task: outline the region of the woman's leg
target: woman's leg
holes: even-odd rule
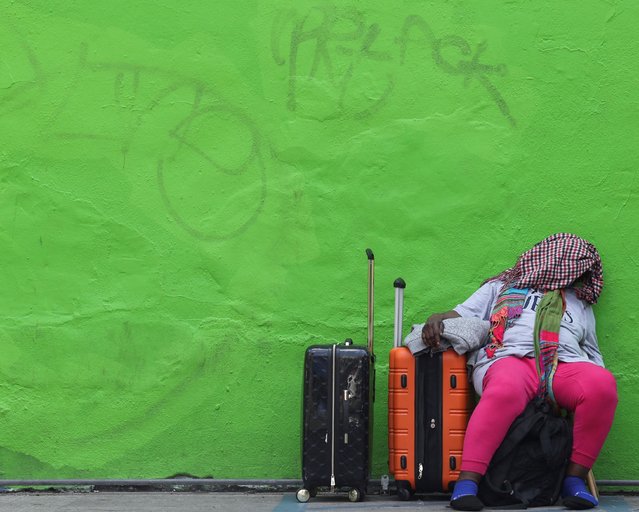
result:
[[[519,359],[510,357],[496,362],[487,373],[483,383],[483,394],[470,419],[466,434],[462,457],[462,471],[451,500],[451,507],[462,510],[479,510],[484,506],[476,497],[477,483],[485,472],[489,462],[505,436],[512,422],[522,411],[538,390],[538,379],[534,359],[527,358]],[[617,403],[616,383],[611,373],[591,363],[559,363],[553,382],[553,391],[558,404],[563,408],[574,411],[573,446],[570,464],[562,489],[563,502],[568,508],[579,509],[591,508],[598,504],[597,499],[588,492],[583,479],[595,461],[610,429]]]
[[[611,427],[617,403],[616,383],[612,374],[605,369],[591,363],[579,363],[559,363],[553,382],[553,390],[557,402],[561,407],[574,412],[573,422],[573,445],[570,462],[562,488],[563,505],[575,509],[584,509],[597,506],[599,500],[589,492],[584,480],[597,457]]]
[[[484,505],[477,496],[479,482],[495,452],[501,443],[514,419],[523,411],[538,389],[538,381],[534,359],[507,357],[494,362],[484,377],[482,397],[472,414],[467,428],[464,442],[460,475],[452,494],[450,504],[453,509],[468,511],[480,511]]]
[[[535,360],[530,358],[506,357],[495,362],[489,369],[484,379],[482,396],[471,416],[466,432],[463,449],[460,479],[469,479],[478,481],[485,472],[493,455],[503,440],[514,419],[521,414],[538,389],[539,381],[536,371]]]
[[[593,465],[611,428],[618,399],[615,380],[612,374],[607,370],[594,364],[585,362],[559,363],[553,381],[553,391],[559,406],[570,411],[574,411],[573,438],[573,447],[571,457],[571,464],[584,467],[586,473]]]

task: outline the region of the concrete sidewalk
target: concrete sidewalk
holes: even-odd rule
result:
[[[450,512],[447,497],[428,498],[409,502],[398,501],[395,496],[369,495],[364,502],[350,503],[344,495],[321,495],[304,504],[297,503],[294,493],[249,493],[127,492],[46,493],[19,493],[0,494],[0,512],[66,512],[90,511],[95,512],[206,512],[214,511],[235,512],[253,511],[276,512],[328,511],[393,511]],[[598,511],[621,512],[639,511],[639,496],[627,495],[602,495]],[[564,507],[553,507],[532,509],[538,511],[565,511]]]

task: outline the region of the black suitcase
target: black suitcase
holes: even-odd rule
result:
[[[297,500],[304,504],[322,488],[328,488],[333,492],[342,489],[348,489],[348,497],[352,502],[364,499],[370,474],[374,391],[373,321],[373,288],[374,258],[372,251],[367,248],[368,262],[368,347],[353,346],[350,339],[343,344],[309,346],[305,353],[302,422],[302,471],[303,487],[297,491]]]

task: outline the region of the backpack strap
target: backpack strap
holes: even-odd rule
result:
[[[527,509],[530,504],[530,500],[523,496],[514,489],[508,480],[503,480],[501,485],[496,485],[490,475],[487,473],[483,476],[482,485],[488,488],[491,493],[495,495],[500,495],[506,500],[507,504],[489,507],[495,509]]]

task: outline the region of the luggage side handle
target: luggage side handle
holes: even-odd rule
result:
[[[349,403],[349,398],[350,398],[348,390],[344,389],[343,392],[343,421],[344,443],[345,445],[349,443],[350,410]]]

